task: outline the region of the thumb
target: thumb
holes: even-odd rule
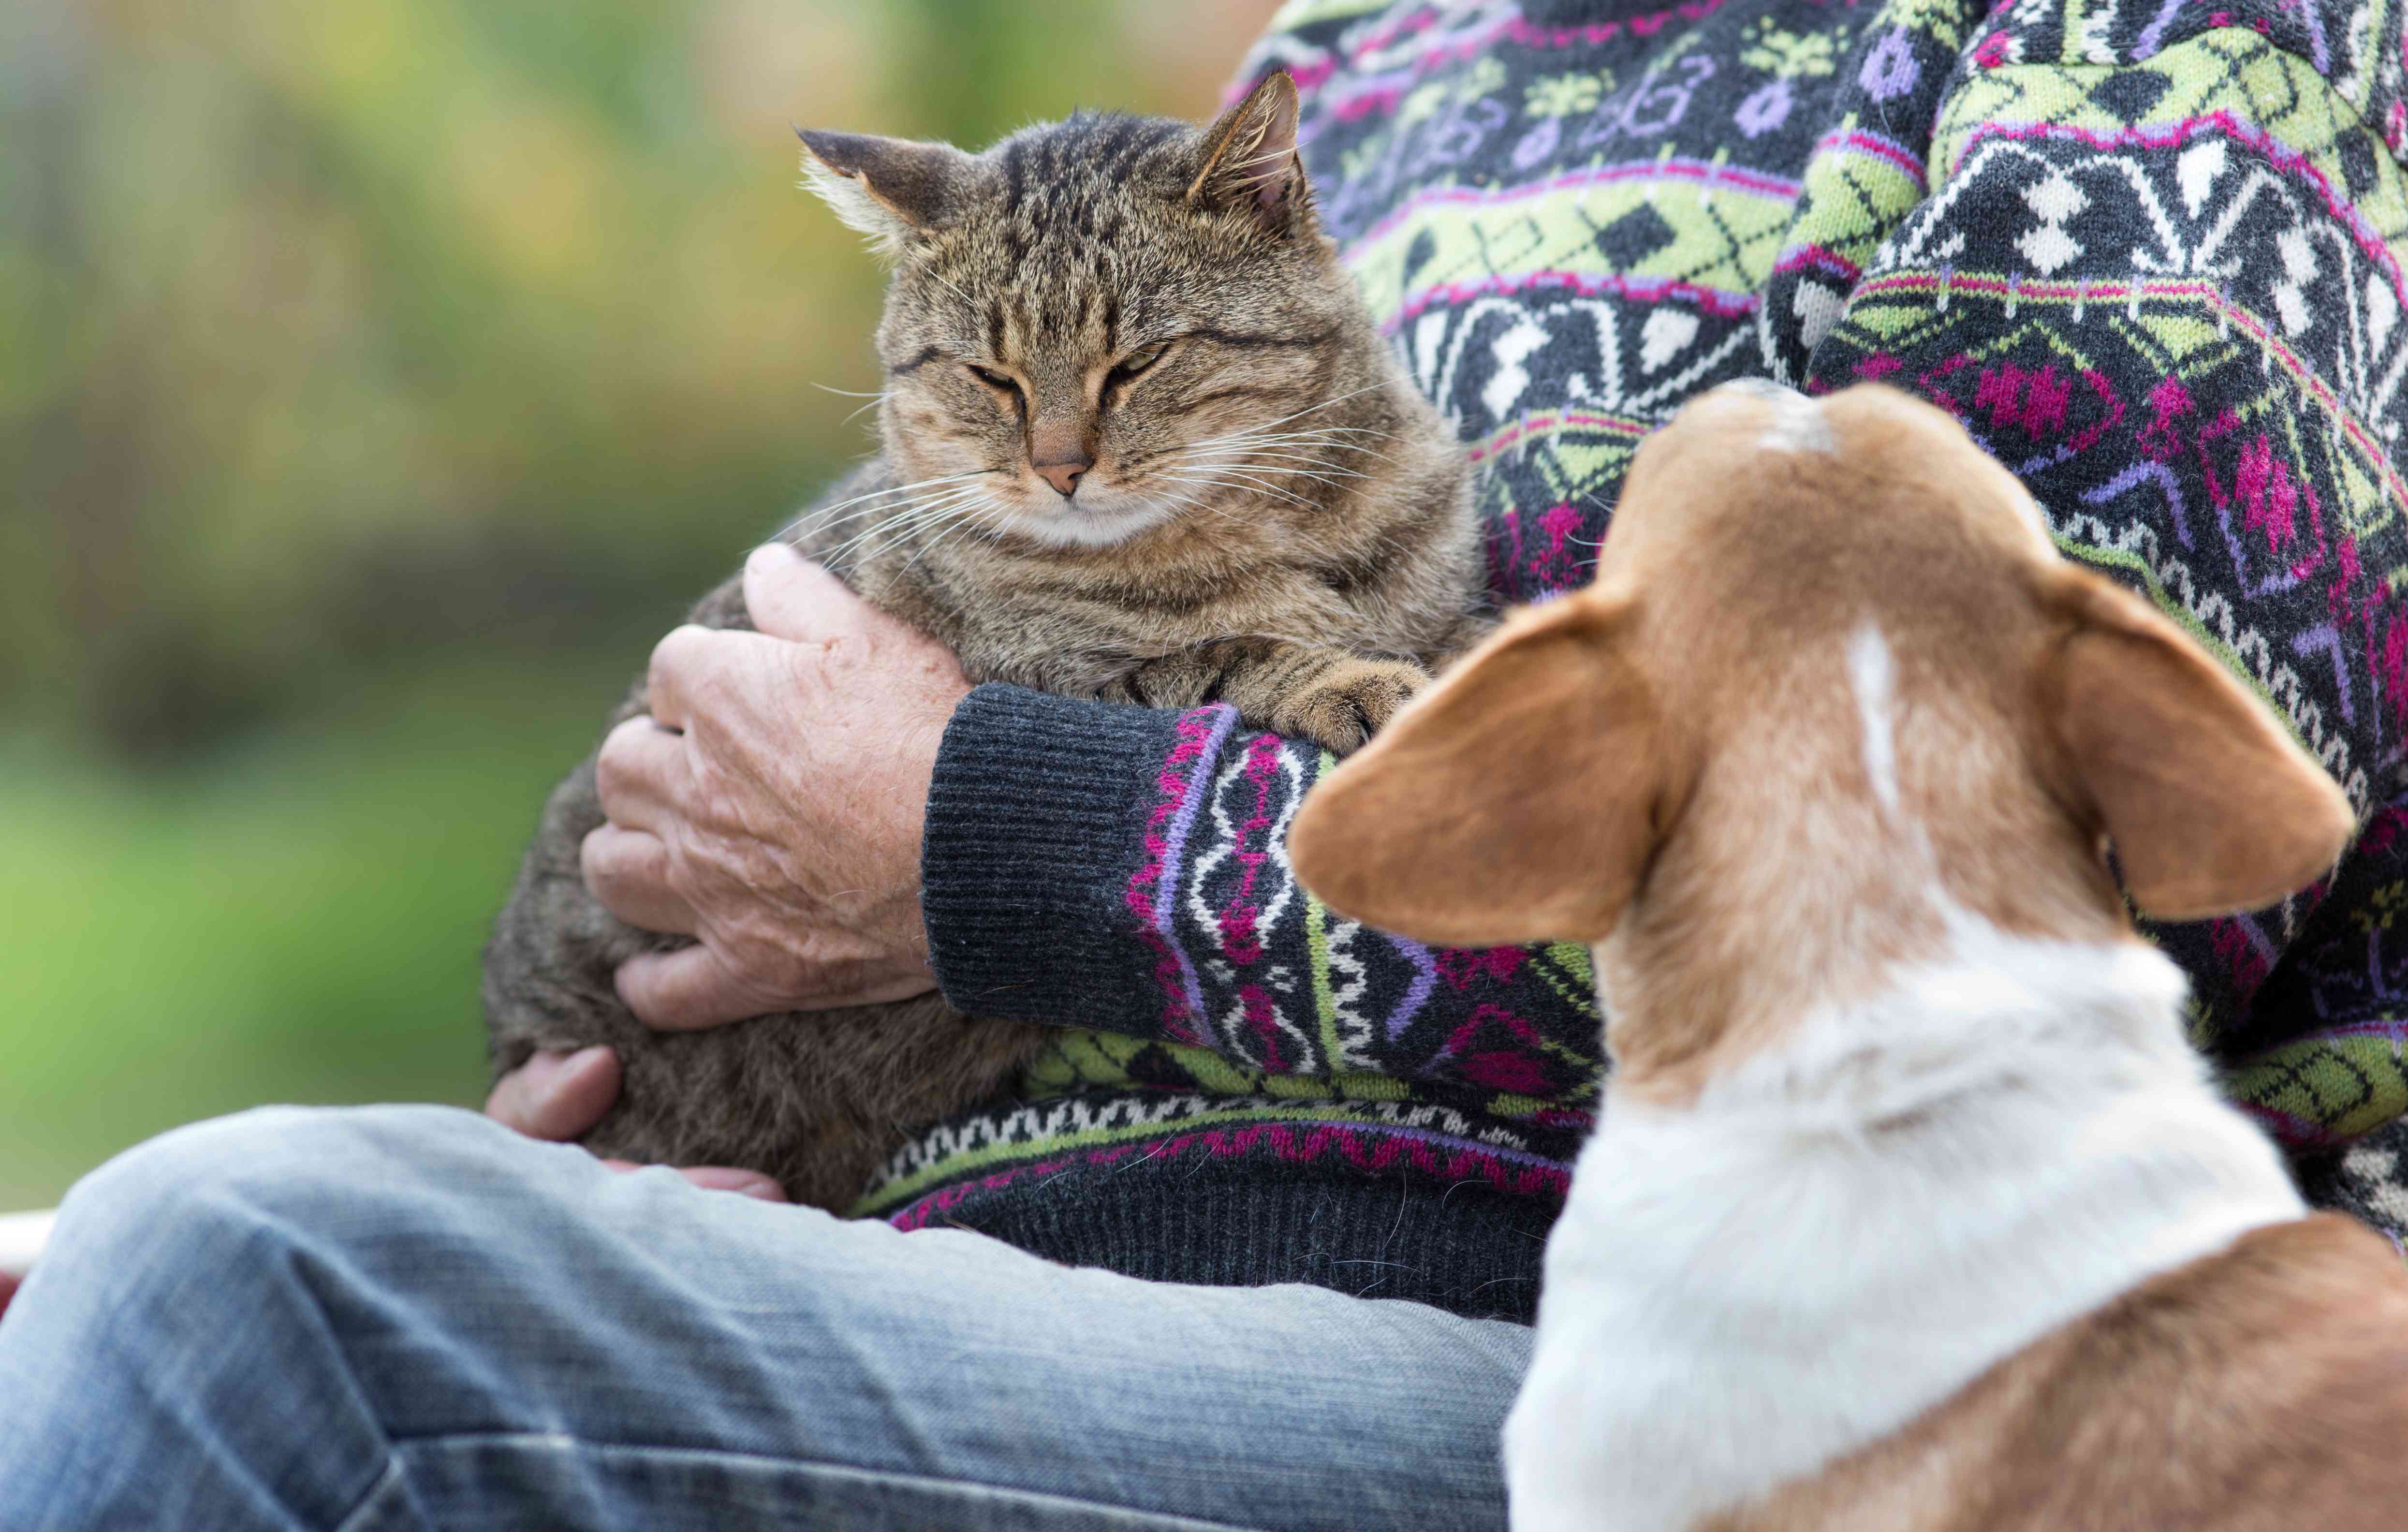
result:
[[[576,1138],[595,1125],[615,1102],[621,1084],[621,1069],[614,1051],[600,1044],[573,1052],[538,1052],[495,1083],[485,1106],[485,1114],[523,1134],[545,1140],[563,1141]]]
[[[744,595],[752,623],[761,634],[791,641],[819,643],[861,629],[868,607],[824,567],[806,560],[786,543],[770,543],[753,551],[744,570]]]

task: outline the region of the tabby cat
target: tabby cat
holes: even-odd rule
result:
[[[808,183],[891,258],[894,275],[876,342],[888,377],[878,406],[882,452],[803,518],[792,540],[868,600],[950,645],[970,679],[1162,707],[1226,700],[1253,725],[1352,751],[1446,661],[1485,632],[1467,464],[1452,434],[1383,344],[1317,222],[1296,142],[1297,92],[1280,73],[1204,130],[1173,121],[1089,114],[1024,130],[976,156],[939,144],[806,131]],[[612,969],[631,955],[683,943],[625,927],[595,903],[579,878],[580,841],[602,822],[591,758],[554,792],[486,955],[484,995],[497,1075],[540,1050],[612,1043],[624,1062],[623,1098],[585,1141],[597,1152],[641,1161],[745,1166],[775,1176],[797,1201],[841,1210],[907,1134],[994,1095],[1043,1042],[1041,1027],[963,1016],[936,996],[658,1035],[638,1024],[613,994]],[[704,598],[692,621],[723,628],[747,625],[738,581]],[[645,710],[640,685],[617,718]]]

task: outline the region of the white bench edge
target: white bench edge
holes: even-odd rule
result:
[[[56,1217],[54,1210],[44,1210],[0,1215],[0,1272],[21,1277],[25,1274],[47,1242]]]

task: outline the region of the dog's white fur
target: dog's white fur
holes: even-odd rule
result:
[[[2222,1250],[2246,1230],[2300,1216],[2304,1209],[2270,1141],[2217,1097],[2183,1033],[2181,973],[2140,942],[2073,943],[2015,937],[1955,905],[1933,879],[1929,897],[1949,936],[1944,955],[1893,968],[1886,991],[1860,1004],[1813,1006],[1784,1040],[1710,1080],[1693,1105],[1670,1110],[1609,1095],[1547,1250],[1534,1364],[1504,1432],[1507,1475],[1516,1532],[1681,1528],[1890,1434],[2004,1358],[2153,1275]],[[1863,763],[1905,863],[1929,848],[1899,800],[1893,733],[1895,659],[1875,629],[1858,629],[1843,656],[1865,731]]]
[[[1720,385],[1720,390],[1764,400],[1771,406],[1768,425],[1758,439],[1758,445],[1772,451],[1832,453],[1838,451],[1837,437],[1813,399],[1804,394],[1766,379],[1745,379]]]
[[[1896,823],[1901,814],[1894,715],[1896,677],[1895,658],[1876,625],[1869,623],[1859,627],[1850,639],[1847,657],[1851,682],[1859,715],[1861,733],[1860,747],[1868,777],[1885,816]]]

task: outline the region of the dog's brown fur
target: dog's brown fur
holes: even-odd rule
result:
[[[2246,1234],[2227,1252],[2158,1277],[2003,1363],[1900,1432],[1748,1509],[1709,1521],[1699,1532],[2121,1532],[2160,1528],[2197,1532],[2388,1532],[2408,1516],[2408,1274],[2381,1237],[2340,1215],[2323,1214]]]
[[[2152,914],[2179,919],[2263,905],[2329,869],[2354,828],[2348,802],[2251,696],[2148,605],[2057,557],[2022,487],[1941,412],[1886,390],[1858,387],[1822,402],[1725,389],[1693,405],[1640,451],[1591,589],[1520,614],[1308,799],[1290,838],[1297,873],[1336,909],[1425,940],[1471,944],[1574,938],[1596,943],[1619,1096],[1679,1110],[1712,1079],[1785,1038],[1806,1009],[1878,994],[1885,970],[1942,948],[1933,889],[2009,934],[2090,943],[2137,940],[2104,852],[2111,837],[2133,899]],[[2336,1219],[2275,1225],[2154,1281],[2005,1361],[1900,1433],[1711,1525],[1732,1532],[1807,1528],[2398,1527],[2408,1508],[2408,1275],[2379,1238]],[[1894,778],[1902,812],[1885,812],[1842,651],[1870,619],[1897,661]]]
[[[814,185],[897,263],[877,343],[889,373],[880,407],[882,455],[804,519],[794,539],[867,599],[953,647],[971,679],[1162,707],[1226,699],[1253,724],[1352,751],[1446,660],[1485,632],[1467,465],[1449,429],[1394,361],[1318,228],[1294,143],[1296,92],[1277,74],[1206,131],[1159,120],[1090,116],[1025,130],[984,153],[844,135],[805,134]],[[945,1118],[996,1093],[1043,1041],[1039,1027],[967,1018],[936,999],[756,1020],[704,1032],[652,1035],[624,1009],[612,990],[611,970],[635,953],[680,944],[624,927],[592,900],[579,877],[579,842],[602,822],[590,760],[555,792],[487,953],[485,998],[497,1074],[538,1050],[612,1043],[626,1069],[622,1102],[585,1142],[634,1160],[740,1165],[768,1171],[800,1202],[843,1208],[911,1127]],[[1080,545],[1097,491],[1174,505],[1165,518],[1117,541]],[[694,622],[745,626],[741,594],[733,582],[704,600]],[[1089,475],[1068,500],[1043,475],[1083,461]],[[640,685],[617,717],[646,710]]]

